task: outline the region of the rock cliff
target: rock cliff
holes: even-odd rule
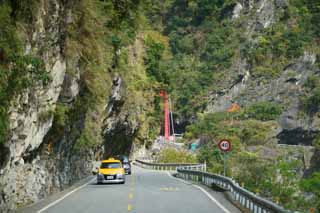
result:
[[[42,1],[31,1],[29,5],[13,1],[10,6],[13,14],[19,14],[32,8],[33,15],[26,20],[12,19],[16,24],[23,51],[22,55],[31,55],[43,61],[46,73],[50,79],[46,85],[37,82],[34,86],[28,85],[11,98],[8,112],[8,139],[0,145],[0,211],[5,212],[33,203],[53,193],[64,189],[82,178],[91,174],[93,162],[114,154],[128,154],[146,138],[147,122],[146,113],[152,109],[152,88],[145,96],[144,91],[148,89],[150,85],[140,85],[135,82],[146,78],[144,63],[144,42],[142,34],[137,36],[135,40],[117,50],[111,44],[105,44],[105,40],[111,40],[111,36],[102,34],[102,21],[97,21],[98,6],[89,1],[68,1],[60,0]],[[10,3],[1,3],[0,7],[7,7]],[[111,29],[105,29],[105,34],[110,33]]]

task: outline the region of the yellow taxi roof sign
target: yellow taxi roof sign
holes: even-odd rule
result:
[[[102,160],[102,162],[121,162],[121,161],[113,158],[109,158],[105,160]]]

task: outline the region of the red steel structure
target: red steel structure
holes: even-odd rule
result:
[[[164,103],[164,132],[165,140],[169,142],[170,138],[169,139],[170,135],[170,131],[169,108],[169,104],[168,97],[167,93],[163,90],[160,91],[160,96],[163,97]]]

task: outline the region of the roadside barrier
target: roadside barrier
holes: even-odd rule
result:
[[[236,203],[250,212],[257,213],[290,213],[291,211],[287,210],[273,202],[259,196],[243,188],[236,182],[230,178],[219,175],[206,172],[206,164],[197,164],[175,163],[157,163],[145,162],[140,160],[136,160],[135,164],[143,168],[157,170],[170,170],[168,171],[176,170],[177,172],[176,177],[188,180],[199,182],[210,187],[218,188],[226,192],[229,196],[232,202]]]

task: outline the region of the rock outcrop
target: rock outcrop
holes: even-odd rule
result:
[[[139,152],[139,149],[144,147],[143,140],[144,144],[148,139],[148,134],[151,117],[147,117],[148,113],[153,112],[154,108],[153,102],[155,93],[149,85],[140,85],[136,87],[131,86],[146,78],[146,70],[140,66],[144,63],[144,39],[142,34],[139,34],[134,43],[126,49],[129,53],[128,62],[129,68],[134,76],[125,74],[120,72],[115,75],[113,79],[112,92],[108,99],[108,103],[106,107],[106,118],[104,121],[103,134],[105,142],[105,156],[109,156],[113,154],[125,154],[134,156],[135,152]]]
[[[154,92],[150,85],[140,85],[136,83],[145,79],[146,75],[144,64],[144,40],[143,35],[138,35],[136,40],[121,50],[112,51],[113,46],[104,47],[105,38],[94,29],[100,22],[96,20],[90,9],[91,1],[84,0],[80,2],[56,0],[48,2],[42,0],[38,2],[32,23],[25,23],[29,29],[26,33],[21,32],[25,49],[24,54],[37,56],[44,62],[46,70],[51,80],[47,85],[30,86],[26,88],[13,99],[9,111],[10,139],[0,145],[0,212],[6,212],[36,202],[50,194],[64,189],[82,178],[91,174],[92,168],[97,166],[97,162],[104,157],[116,154],[128,154],[144,145],[140,142],[147,140],[149,128],[147,114],[153,110],[153,98]],[[128,64],[120,66],[120,60],[127,60]],[[128,55],[121,53],[125,51]]]
[[[270,138],[270,144],[298,145],[307,146],[308,162],[305,170],[307,173],[314,168],[318,161],[317,152],[311,147],[309,147],[319,134],[319,117],[308,114],[303,108],[303,99],[307,96],[308,92],[305,86],[307,79],[311,76],[318,76],[319,68],[317,65],[317,53],[311,50],[305,50],[302,56],[296,58],[289,61],[281,67],[280,75],[269,78],[260,78],[253,76],[252,71],[254,65],[247,61],[247,58],[241,55],[234,60],[231,69],[230,74],[223,84],[222,89],[215,91],[210,94],[206,112],[219,112],[226,111],[233,103],[237,103],[243,108],[259,102],[268,102],[276,104],[283,107],[283,112],[277,120],[277,126],[272,133],[275,137]],[[279,21],[279,15],[289,7],[289,2],[284,0],[274,1],[262,1],[240,1],[234,5],[233,13],[231,15],[233,20],[237,19],[242,15],[248,25],[245,33],[249,43],[257,43],[257,39],[262,35],[263,29],[270,28]],[[269,144],[272,148],[274,153],[279,149]],[[296,153],[298,156],[299,148],[297,145]],[[284,151],[286,146],[280,147]],[[267,153],[261,155],[268,157]],[[287,150],[295,150],[292,147]],[[308,171],[311,162],[311,169]],[[300,160],[304,157],[299,156]],[[269,157],[274,156],[271,153]],[[271,149],[265,147],[263,149]],[[313,154],[313,157],[308,156]],[[274,62],[277,63],[276,58]]]
[[[305,51],[302,57],[294,60],[283,66],[281,73],[278,77],[269,80],[265,80],[251,76],[252,65],[247,62],[246,58],[242,57],[236,59],[232,68],[233,75],[229,75],[229,79],[227,79],[223,89],[216,92],[210,95],[207,110],[209,112],[225,111],[232,103],[237,103],[244,107],[254,103],[266,101],[276,103],[286,108],[278,120],[280,128],[278,137],[280,143],[291,144],[300,144],[311,145],[311,142],[318,132],[319,126],[319,119],[316,117],[310,117],[303,112],[301,102],[306,95],[306,90],[304,85],[309,76],[318,74],[319,69],[316,65],[316,53],[309,51]],[[266,29],[278,20],[277,14],[288,7],[288,1],[263,1],[252,2],[252,3],[246,1],[237,3],[234,7],[233,18],[237,17],[242,13],[251,12],[255,15],[247,17],[248,27],[246,33],[250,42],[254,43],[256,38],[260,31],[259,25]],[[255,33],[255,38],[250,37]]]
[[[25,54],[30,54],[38,56],[44,61],[46,70],[51,79],[48,85],[26,88],[23,92],[13,99],[9,110],[10,138],[6,143],[1,145],[0,192],[0,211],[5,212],[36,202],[49,194],[63,189],[91,172],[91,161],[95,159],[94,150],[81,155],[74,154],[73,147],[76,140],[80,133],[71,135],[70,129],[64,129],[61,135],[50,135],[53,126],[55,110],[58,102],[70,103],[78,97],[80,92],[80,68],[76,64],[71,64],[65,55],[67,27],[69,23],[73,21],[71,16],[72,10],[69,4],[59,0],[48,1],[40,1],[34,23],[28,23],[31,33],[24,36]],[[71,124],[81,131],[84,124],[84,114]],[[72,75],[66,72],[68,67],[77,71]]]
[[[26,53],[38,55],[43,59],[47,71],[53,80],[45,87],[40,86],[32,88],[28,88],[12,101],[12,105],[9,110],[10,131],[11,135],[10,140],[5,145],[9,151],[6,157],[8,159],[2,169],[0,180],[1,185],[0,190],[1,194],[0,203],[1,207],[5,209],[13,209],[18,205],[24,205],[35,201],[44,196],[50,189],[45,185],[49,183],[48,178],[54,178],[45,168],[45,164],[36,153],[38,149],[41,145],[45,136],[48,132],[52,125],[53,119],[53,112],[61,91],[66,71],[66,60],[63,54],[64,42],[62,39],[65,31],[65,18],[66,9],[60,1],[50,1],[49,5],[42,2],[39,12],[36,16],[36,21],[33,26],[33,31],[30,39],[26,40]],[[29,160],[33,154],[38,156],[35,159]],[[41,52],[45,47],[50,47],[46,50]]]

